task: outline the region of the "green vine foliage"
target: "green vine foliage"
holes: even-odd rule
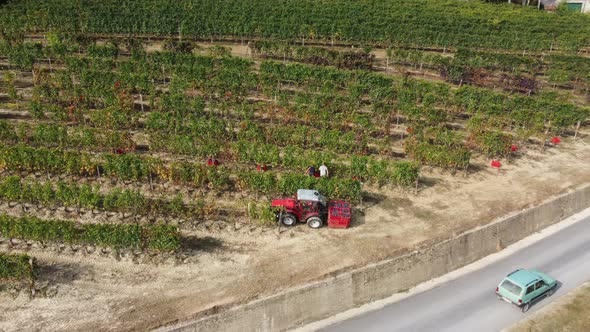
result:
[[[34,217],[18,217],[2,214],[0,218],[0,235],[5,238],[14,238],[44,242],[51,242],[71,244],[81,244],[115,248],[116,249],[144,249],[157,252],[170,251],[177,251],[180,247],[180,234],[175,226],[167,225],[155,225],[145,226],[130,224],[78,224],[72,221],[55,219],[45,220]]]
[[[276,220],[275,211],[269,204],[265,203],[261,204],[257,204],[256,202],[251,202],[249,201],[245,203],[248,217],[259,222],[259,223],[263,225],[270,226],[276,225]]]
[[[415,160],[423,164],[445,168],[458,169],[465,169],[468,167],[471,156],[471,152],[467,148],[460,146],[453,146],[437,145],[426,142],[420,142],[410,138],[405,143],[406,152]]]
[[[514,6],[507,3],[498,4],[484,3],[479,1],[458,3],[453,0],[422,0],[361,2],[348,0],[321,2],[309,0],[294,0],[284,1],[279,4],[262,0],[245,1],[241,0],[186,0],[169,3],[162,0],[149,0],[84,2],[69,0],[43,2],[28,0],[9,3],[1,9],[0,18],[5,36],[17,36],[23,32],[56,29],[71,33],[82,31],[105,34],[137,34],[192,37],[217,39],[225,37],[240,38],[271,38],[304,42],[308,40],[321,40],[327,42],[352,42],[377,45],[405,45],[417,47],[469,47],[494,49],[539,50],[548,50],[552,47],[568,50],[576,50],[588,45],[589,25],[587,16],[562,11],[557,15],[537,10],[533,7]],[[93,55],[101,57],[113,57],[117,55],[111,44],[93,48]],[[580,27],[572,32],[571,26]],[[145,20],[148,16],[156,19]]]
[[[183,194],[178,194],[171,200],[164,198],[150,198],[135,190],[115,188],[101,193],[99,186],[92,186],[85,184],[68,183],[61,180],[54,184],[50,182],[42,182],[30,180],[23,180],[17,176],[0,177],[0,199],[25,203],[40,204],[48,207],[61,205],[65,206],[119,212],[128,212],[140,215],[147,215],[151,214],[168,215],[179,217],[189,217],[193,219],[203,218],[203,210],[204,202],[201,198],[185,204]]]
[[[397,162],[394,167],[393,171],[391,175],[394,182],[400,185],[405,186],[410,186],[416,183],[418,179],[420,166],[418,162]]]
[[[25,254],[14,254],[0,253],[0,282],[27,281],[32,281],[36,279],[38,273],[36,264],[34,259]],[[33,264],[30,263],[32,260]]]
[[[499,131],[483,131],[474,135],[474,142],[477,146],[479,150],[489,157],[507,157],[511,152],[511,147],[514,141],[513,136]]]

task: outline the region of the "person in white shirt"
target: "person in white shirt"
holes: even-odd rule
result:
[[[319,167],[320,177],[327,177],[329,174],[329,172],[327,167],[323,162],[322,165]]]

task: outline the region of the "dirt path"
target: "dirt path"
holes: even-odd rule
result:
[[[490,221],[494,218],[525,207],[580,184],[590,182],[590,137],[584,136],[576,142],[566,139],[560,146],[547,149],[544,153],[531,149],[523,151],[523,157],[505,165],[498,171],[489,167],[489,160],[474,160],[474,171],[465,177],[461,174],[452,175],[435,170],[424,169],[421,188],[418,193],[373,188],[364,211],[357,213],[352,227],[347,230],[328,229],[312,230],[304,225],[282,230],[244,227],[242,231],[222,229],[197,233],[201,250],[184,263],[138,264],[95,255],[85,256],[81,253],[69,254],[32,250],[28,253],[37,257],[43,266],[41,277],[55,293],[47,297],[30,300],[25,293],[13,298],[7,293],[0,294],[0,330],[12,331],[23,330],[71,331],[94,330],[141,330],[192,317],[205,310],[213,312],[221,307],[267,295],[290,286],[320,279],[324,276],[399,254],[422,242],[444,237]],[[9,251],[8,243],[0,243],[0,250]]]

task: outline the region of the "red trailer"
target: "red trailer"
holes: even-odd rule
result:
[[[328,227],[335,228],[345,228],[349,227],[351,218],[352,211],[349,203],[341,200],[337,200],[335,201],[330,201],[328,205]]]

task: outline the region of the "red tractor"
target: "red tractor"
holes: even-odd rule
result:
[[[299,222],[306,222],[310,228],[320,228],[327,221],[328,227],[335,228],[346,228],[350,225],[351,213],[352,212],[350,204],[344,201],[337,200],[329,201],[316,190],[299,189],[293,198],[276,199],[272,201],[272,207],[279,208],[277,215],[277,220],[286,226],[292,226]]]

